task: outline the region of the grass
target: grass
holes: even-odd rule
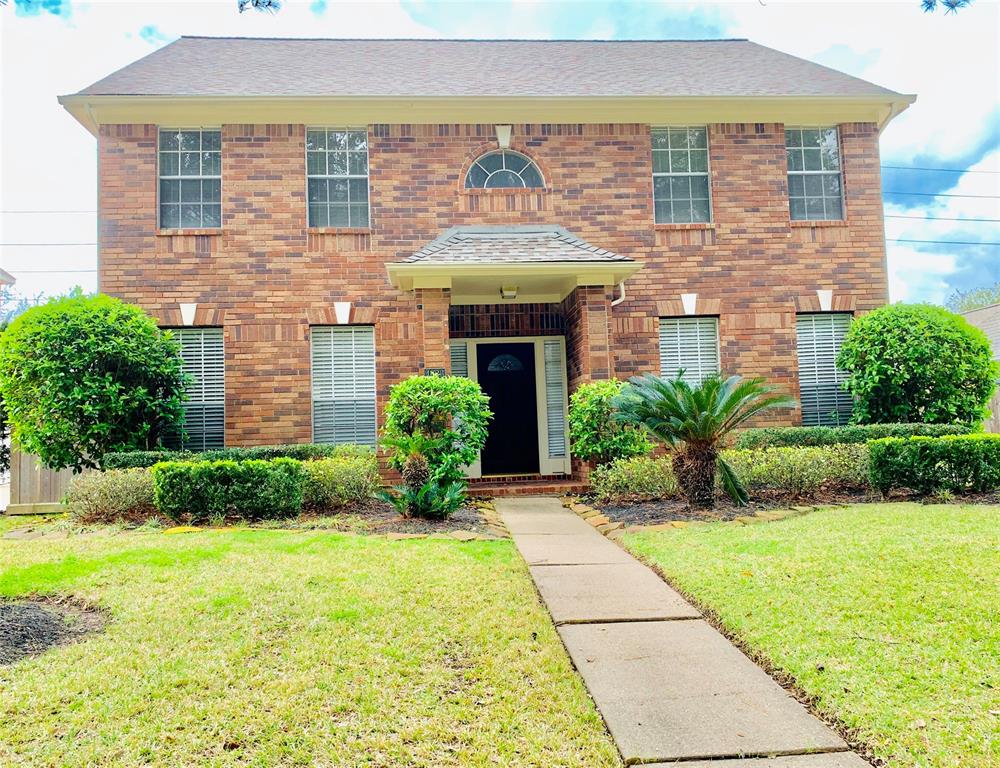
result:
[[[0,536],[11,530],[25,527],[41,525],[61,520],[64,516],[18,515],[7,515],[0,512]]]
[[[13,597],[33,593],[73,595],[105,608],[111,618],[105,632],[0,670],[0,765],[39,766],[498,766],[619,766],[617,753],[538,600],[525,567],[509,541],[463,543],[434,540],[397,541],[329,533],[237,529],[172,535],[155,532],[73,537],[56,541],[0,541],[0,596]]]
[[[625,544],[638,555],[657,565],[679,588],[716,613],[725,629],[776,668],[792,676],[798,687],[814,699],[819,710],[846,725],[875,755],[895,766],[983,767],[1000,764],[1000,507],[887,504],[828,509],[777,522],[743,526],[719,523],[665,532],[626,535]]]

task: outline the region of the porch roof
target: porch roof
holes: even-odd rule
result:
[[[560,301],[578,286],[613,285],[621,282],[641,267],[640,262],[593,245],[557,225],[518,225],[514,226],[459,226],[449,229],[409,257],[386,266],[393,285],[404,290],[420,288],[448,288],[452,290],[452,304],[495,303],[501,300],[501,289],[517,297],[505,300],[519,303]]]

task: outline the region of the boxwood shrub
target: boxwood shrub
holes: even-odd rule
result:
[[[68,489],[65,501],[69,515],[76,522],[83,524],[139,523],[156,516],[153,481],[149,469],[123,469],[104,472],[86,472],[73,478]]]
[[[986,493],[1000,490],[1000,434],[973,434],[935,438],[921,437],[880,439],[869,444],[871,485],[884,494],[894,488],[906,488],[925,494],[941,491]]]
[[[811,446],[864,443],[870,440],[891,437],[929,436],[936,437],[947,435],[966,434],[975,430],[968,424],[935,424],[909,423],[905,424],[875,424],[832,427],[821,426],[811,427],[780,427],[747,429],[739,435],[734,447],[740,449],[771,447]]]
[[[292,444],[288,445],[240,447],[232,447],[196,452],[164,449],[147,451],[113,452],[105,455],[101,461],[103,469],[117,469],[150,467],[159,462],[188,460],[207,461],[230,460],[234,461],[253,460],[267,460],[277,458],[290,458],[303,461],[349,455],[364,455],[374,453],[370,447],[348,444],[335,445],[325,444]]]
[[[868,447],[863,444],[833,445],[797,447],[772,447],[756,449],[724,451],[724,455],[748,490],[766,490],[793,497],[812,495],[823,489],[840,491],[864,489],[868,487]]]
[[[194,522],[205,521],[216,516],[235,516],[249,520],[295,516],[301,511],[305,476],[301,461],[285,457],[269,460],[217,460],[160,462],[152,467],[155,504],[161,513],[173,519]]]
[[[381,486],[378,461],[373,451],[368,451],[350,455],[342,455],[302,463],[304,474],[303,507],[312,510],[331,510],[353,503],[363,503],[371,499]]]
[[[669,457],[659,457],[640,456],[618,459],[610,463],[598,466],[590,474],[591,491],[600,502],[638,501],[645,501],[671,498],[677,495],[678,488]]]

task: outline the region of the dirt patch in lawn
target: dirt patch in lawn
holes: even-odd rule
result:
[[[107,619],[100,610],[73,601],[48,598],[31,598],[20,600],[0,600],[0,665],[12,664],[26,657],[38,655],[52,647],[73,642],[88,634],[102,630]]]

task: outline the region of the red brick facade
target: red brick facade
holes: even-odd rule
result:
[[[466,224],[554,224],[602,248],[642,261],[645,267],[627,281],[625,300],[612,307],[617,289],[580,288],[553,309],[565,325],[570,389],[583,380],[658,370],[658,317],[684,314],[680,294],[697,293],[696,314],[718,315],[722,370],[762,376],[796,391],[795,312],[820,310],[816,289],[833,290],[833,310],[866,311],[887,301],[877,130],[873,124],[840,125],[847,221],[810,224],[789,221],[783,125],[751,124],[709,125],[713,223],[706,225],[653,225],[650,128],[646,125],[514,125],[512,148],[532,156],[545,176],[546,190],[464,190],[464,171],[479,154],[496,147],[493,125],[369,125],[370,230],[310,230],[306,223],[304,125],[222,125],[222,230],[161,232],[157,228],[157,126],[107,124],[100,129],[100,290],[146,308],[165,326],[182,325],[180,303],[198,303],[194,325],[221,325],[225,328],[227,444],[305,442],[311,438],[310,325],[337,323],[334,302],[351,302],[350,323],[375,325],[380,409],[390,385],[425,368],[448,368],[449,292],[427,289],[404,294],[390,286],[384,264],[408,256],[449,227]],[[514,335],[540,335],[536,320],[513,321]],[[451,314],[467,327],[485,329],[460,313]]]

